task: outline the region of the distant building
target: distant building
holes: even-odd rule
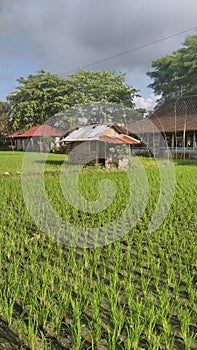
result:
[[[162,151],[161,147],[168,147],[171,151],[173,155],[176,154],[182,155],[190,157],[197,157],[197,95],[192,96],[186,96],[167,100],[156,108],[149,116],[149,117],[132,124],[128,126],[129,130],[136,133],[142,137],[152,151],[153,150],[157,152],[157,153]]]
[[[46,151],[50,151],[55,143],[56,145],[60,138],[63,134],[63,132],[57,129],[45,124],[41,125],[35,126],[26,131],[20,130],[12,134],[7,136],[7,139],[11,148],[13,148],[17,150],[22,150],[41,151],[39,152]]]

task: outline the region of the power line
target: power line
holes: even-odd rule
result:
[[[81,68],[81,69],[85,69],[98,64],[106,62],[111,60],[134,52],[147,47],[155,44],[169,39],[180,35],[186,33],[195,29],[197,29],[197,26],[196,26],[186,30],[172,34],[166,37],[161,38],[152,42],[147,43],[136,47],[119,53],[102,59],[83,66],[72,70],[64,74],[66,74],[67,75]]]
[[[68,75],[76,70],[80,69],[85,69],[98,64],[103,63],[130,53],[132,53],[142,49],[158,43],[169,39],[186,33],[193,30],[197,29],[197,26],[193,26],[195,27],[192,27],[183,31],[172,34],[154,41],[141,45],[136,47],[119,53],[111,56],[109,56],[100,60],[95,61],[89,64],[76,68],[69,72],[60,74],[61,75]],[[10,91],[0,91],[0,93],[5,93]]]

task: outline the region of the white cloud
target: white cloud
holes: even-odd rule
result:
[[[151,111],[154,107],[155,106],[157,101],[159,98],[159,96],[155,96],[153,93],[149,96],[151,97],[146,98],[142,97],[136,97],[134,98],[134,102],[137,108],[144,108],[148,111]]]

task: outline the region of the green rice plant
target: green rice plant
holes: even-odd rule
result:
[[[113,333],[112,335],[110,328],[107,329],[108,334],[107,339],[107,346],[109,350],[115,350],[117,347],[117,345],[115,337],[113,337]]]
[[[1,309],[2,307],[3,313],[4,313],[8,323],[8,325],[11,325],[12,321],[13,314],[14,310],[14,305],[18,296],[19,288],[18,282],[17,280],[17,276],[13,273],[12,268],[9,273],[6,277],[4,285],[0,291]]]
[[[133,349],[135,350],[139,348],[139,344],[145,325],[143,321],[143,303],[141,300],[137,299],[135,300],[132,301],[134,302],[130,305],[129,309],[129,313],[127,317],[126,327],[126,331],[127,335],[126,339],[124,342],[125,349]]]
[[[182,308],[180,312],[181,333],[181,335],[183,339],[185,345],[185,349],[187,350],[191,350],[193,342],[197,335],[195,334],[190,334],[191,315],[190,311],[188,309],[184,309]]]
[[[47,301],[40,300],[39,302],[37,301],[35,302],[34,311],[35,318],[39,326],[40,327],[45,328],[48,322],[51,312],[51,305],[46,302]]]
[[[188,270],[186,273],[186,277],[185,279],[186,283],[186,287],[189,298],[190,304],[192,306],[196,303],[197,293],[196,286],[195,288],[193,280],[193,276]]]
[[[180,285],[180,280],[176,274],[175,275],[175,271],[173,275],[172,274],[171,282],[170,286],[173,288],[173,297],[178,303],[179,301]]]
[[[145,311],[144,315],[146,320],[146,326],[144,330],[144,332],[148,341],[151,342],[153,335],[155,332],[155,328],[156,324],[158,321],[158,312],[154,304],[148,302],[146,305]]]
[[[114,303],[115,304],[111,305],[111,317],[113,325],[112,336],[112,342],[114,345],[117,344],[121,335],[121,332],[123,328],[125,321],[125,310],[124,306],[118,305]]]
[[[49,312],[50,318],[50,325],[52,328],[55,335],[58,335],[61,331],[62,323],[64,319],[68,309],[68,307],[66,304],[67,308],[61,304],[62,305],[57,305],[57,303],[52,303],[54,304],[50,304],[50,314]]]
[[[146,297],[149,291],[150,282],[151,280],[149,275],[147,276],[144,272],[142,268],[140,270],[141,273],[140,280],[142,291],[143,294],[146,299]]]
[[[37,342],[38,326],[37,322],[35,319],[31,309],[30,308],[30,312],[28,316],[27,322],[24,322],[22,319],[21,322],[19,325],[21,333],[21,329],[23,330],[23,334],[24,334],[27,340],[29,346],[31,350],[37,350]]]
[[[0,290],[0,294],[1,306],[2,310],[5,316],[9,326],[11,325],[12,321],[13,314],[14,310],[14,304],[16,299],[12,296],[9,296],[5,290],[1,291]]]
[[[164,287],[160,289],[158,293],[159,295],[159,305],[158,316],[158,320],[161,326],[161,336],[165,345],[165,348],[169,350],[173,348],[174,340],[174,339],[170,322],[171,318],[175,311],[175,306],[172,302],[171,298],[170,297],[168,288]]]
[[[39,342],[39,350],[53,350],[53,348],[54,348],[52,344],[48,343],[48,342],[45,336],[41,330],[39,333],[39,335],[41,339]]]
[[[160,350],[161,348],[162,340],[161,336],[153,332],[151,336],[151,338],[149,344],[148,350]]]
[[[164,320],[165,325],[166,324],[166,320],[171,318],[170,317],[173,315],[175,307],[175,306],[171,299],[168,288],[164,287],[159,289],[159,304],[160,302],[159,309],[160,313],[161,321]]]
[[[107,293],[109,298],[110,298],[110,299],[115,297],[115,299],[118,295],[117,291],[118,285],[118,272],[116,268],[114,267],[113,271],[110,274],[109,278],[110,282],[110,286]]]
[[[174,343],[174,336],[173,338],[171,327],[169,322],[169,318],[164,316],[163,316],[161,320],[162,328],[162,334],[161,336],[163,341],[165,345],[165,349],[168,350],[169,350],[173,349]]]
[[[16,330],[17,325],[19,343],[27,340],[30,348],[41,349],[52,349],[60,339],[72,337],[73,348],[82,349],[86,347],[85,340],[93,343],[88,346],[94,348],[101,347],[131,349],[173,349],[176,345],[176,337],[181,335],[184,346],[191,349],[196,347],[195,331],[196,327],[196,256],[197,252],[196,237],[197,228],[196,223],[196,166],[175,165],[177,185],[172,205],[165,220],[155,232],[150,234],[147,229],[158,199],[160,183],[159,174],[154,162],[141,158],[141,164],[145,169],[149,185],[148,203],[142,216],[134,228],[129,228],[135,215],[139,215],[137,206],[140,198],[136,198],[135,206],[127,216],[124,214],[129,192],[128,182],[124,172],[87,168],[81,171],[79,185],[81,192],[87,200],[94,201],[98,196],[98,185],[101,179],[108,179],[114,182],[117,194],[114,201],[107,209],[97,213],[82,213],[67,202],[62,193],[59,178],[61,163],[64,159],[62,155],[49,155],[46,163],[44,181],[47,194],[51,204],[61,217],[75,226],[96,227],[97,231],[93,244],[101,243],[101,239],[108,245],[95,248],[78,248],[74,246],[82,237],[74,237],[74,230],[69,233],[73,236],[73,246],[66,246],[41,231],[32,220],[24,204],[20,181],[20,173],[23,153],[9,154],[0,154],[1,215],[0,226],[0,242],[1,246],[0,259],[0,305],[1,316],[8,321],[10,329]],[[36,172],[30,179],[37,190],[37,177]],[[124,217],[117,229],[116,221],[120,214]],[[111,236],[104,225],[111,223]],[[9,168],[11,173],[8,177],[1,174]],[[137,178],[132,194],[134,198],[136,184],[141,185]],[[88,337],[85,336],[83,326],[88,331]],[[99,230],[99,226],[103,227],[102,238]],[[35,169],[39,169],[35,156]],[[55,345],[51,346],[51,338]],[[87,234],[82,240],[88,239]],[[110,239],[116,239],[112,244]],[[39,193],[37,195],[39,207]],[[40,204],[40,211],[44,212]]]
[[[124,348],[125,350],[129,350],[131,349],[135,350],[139,349],[139,344],[140,338],[144,329],[144,325],[142,324],[137,323],[137,325],[127,325],[126,328],[126,339],[124,342]]]
[[[70,325],[69,327],[70,329],[73,342],[74,346],[76,350],[79,350],[82,343],[81,328],[81,316],[82,312],[81,311],[80,304],[77,299],[73,299],[71,295],[70,300],[70,301],[72,309],[73,321]]]
[[[95,247],[93,256],[92,257],[92,268],[93,266],[92,270],[96,271],[99,264],[101,260],[101,249],[97,247]]]
[[[88,323],[90,328],[93,341],[93,344],[98,344],[101,338],[102,330],[101,308],[101,304],[103,299],[103,294],[101,288],[95,288],[91,299],[92,316],[92,320]]]
[[[151,273],[154,280],[154,285],[158,293],[159,293],[160,289],[160,269],[161,271],[160,264],[160,260],[158,260],[158,261],[153,258],[152,260],[151,269]]]
[[[121,245],[120,241],[117,241],[114,246],[113,256],[114,266],[116,270],[117,271],[118,271],[122,263],[123,259],[122,251],[121,246]]]
[[[127,304],[130,309],[132,306],[135,290],[134,281],[133,283],[132,276],[134,275],[131,275],[131,278],[128,278],[125,283],[125,288],[124,295],[126,302],[126,306]]]

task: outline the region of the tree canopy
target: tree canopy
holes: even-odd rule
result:
[[[18,79],[19,85],[7,98],[12,112],[12,119],[15,130],[28,124],[35,125],[43,123],[50,118],[59,113],[60,116],[66,110],[70,107],[101,102],[106,103],[114,103],[123,105],[126,107],[134,107],[133,99],[137,94],[137,90],[130,85],[125,84],[125,74],[108,71],[100,71],[96,72],[80,70],[64,79],[56,74],[51,74],[42,70],[35,75],[29,75],[26,79],[22,77]]]
[[[9,115],[10,111],[9,106],[6,102],[0,101],[0,140],[2,139],[10,133],[12,129],[11,128],[10,122],[9,119]]]
[[[183,44],[182,48],[176,51],[174,51],[172,55],[167,55],[153,61],[152,66],[153,70],[146,73],[151,79],[153,79],[153,83],[149,84],[149,87],[152,88],[157,95],[161,95],[162,98],[173,97],[188,95],[197,94],[197,34],[192,36],[188,36]]]
[[[121,103],[128,107],[133,107],[133,99],[137,92],[137,90],[130,85],[126,85],[125,82],[126,75],[122,73],[117,74],[116,72],[110,71],[86,71],[82,69],[71,75],[65,79],[68,89],[67,101],[70,106],[79,104],[103,102],[110,103]]]
[[[11,108],[12,114],[12,119],[13,125],[15,129],[21,128],[28,124],[34,125],[43,123],[47,119],[51,116],[63,109],[67,106],[66,99],[66,83],[64,79],[55,74],[51,74],[42,70],[35,75],[29,75],[26,79],[22,77],[16,80],[21,84],[16,87],[16,91],[11,93],[7,98],[9,104]]]

